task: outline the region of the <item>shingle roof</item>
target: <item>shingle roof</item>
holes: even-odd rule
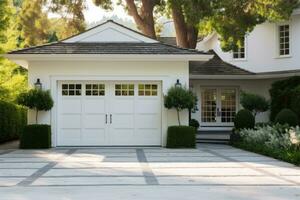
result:
[[[233,65],[223,61],[214,51],[210,51],[209,53],[214,55],[214,57],[210,60],[206,62],[194,61],[190,61],[190,74],[195,75],[251,75],[256,74],[249,71],[245,70]]]
[[[175,55],[183,55],[206,54],[196,50],[180,48],[174,46],[161,43],[103,43],[99,43],[95,42],[91,43],[72,43],[58,42],[56,43],[48,44],[9,52],[9,54],[162,54],[166,55],[170,54]]]

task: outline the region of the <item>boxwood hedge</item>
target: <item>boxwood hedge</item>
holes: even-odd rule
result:
[[[167,141],[167,148],[195,148],[196,142],[196,130],[194,127],[186,126],[172,126],[168,128]]]
[[[26,109],[8,102],[0,101],[0,143],[1,143],[13,140],[18,139],[22,130],[27,123],[27,111]]]
[[[20,148],[25,149],[39,149],[50,148],[51,146],[51,129],[50,125],[44,125],[37,124],[33,125],[29,125],[25,126],[24,130],[21,136],[20,144]]]

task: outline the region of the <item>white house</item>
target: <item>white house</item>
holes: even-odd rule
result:
[[[108,21],[85,32],[62,41],[35,47],[13,51],[5,55],[8,58],[28,69],[29,83],[32,87],[38,79],[42,84],[43,89],[50,89],[54,102],[54,106],[51,112],[43,112],[39,117],[40,123],[52,124],[52,147],[61,146],[164,146],[166,142],[166,134],[168,126],[178,124],[175,111],[164,109],[163,98],[169,88],[178,81],[184,86],[192,88],[199,97],[199,111],[193,114],[193,118],[197,119],[201,125],[200,130],[228,130],[232,128],[235,113],[240,109],[239,100],[239,92],[243,90],[268,96],[268,90],[273,81],[296,74],[297,73],[254,73],[223,61],[220,57],[212,52],[205,53],[201,51],[180,48],[154,40],[112,21]],[[202,42],[207,50],[217,48],[217,39],[213,36]],[[188,125],[188,112],[181,112],[182,123]],[[268,120],[268,113],[260,115],[258,120]],[[29,123],[34,123],[33,113],[29,111]],[[247,55],[250,60],[250,51]]]

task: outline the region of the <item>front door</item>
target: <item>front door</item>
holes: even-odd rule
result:
[[[201,89],[201,106],[200,110],[201,116],[201,126],[208,127],[212,126],[216,127],[229,126],[233,126],[234,118],[237,111],[237,88],[223,88],[207,87]]]

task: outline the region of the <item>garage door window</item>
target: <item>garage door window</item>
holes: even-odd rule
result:
[[[139,87],[139,93],[138,91],[139,96],[157,96],[157,91],[158,87],[157,84],[139,84],[138,89]]]
[[[81,96],[81,84],[62,84],[62,96]]]
[[[86,95],[87,96],[105,96],[105,84],[86,84],[85,87],[86,93],[85,91]]]
[[[118,96],[134,96],[134,84],[115,84],[115,95]]]

